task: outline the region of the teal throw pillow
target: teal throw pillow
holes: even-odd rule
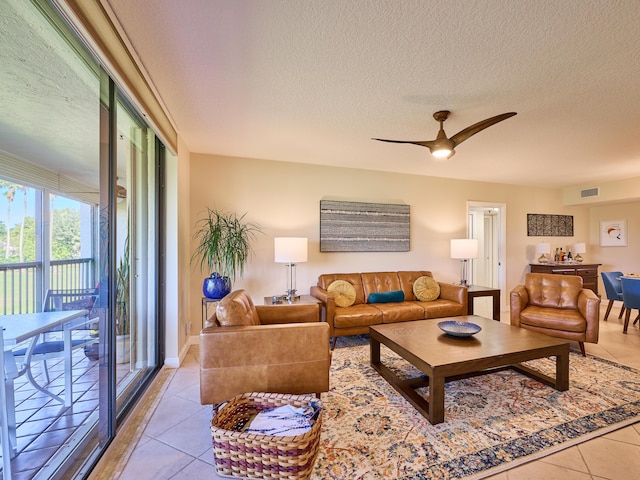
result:
[[[368,303],[379,303],[400,302],[404,302],[404,292],[401,290],[395,290],[397,291],[381,292],[375,292],[370,294],[368,298]]]

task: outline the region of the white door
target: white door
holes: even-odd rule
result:
[[[506,227],[506,205],[501,203],[475,202],[469,201],[468,206],[468,237],[478,239],[478,258],[472,260],[469,277],[472,284],[489,287],[501,289],[501,310],[506,308],[507,303],[506,292]],[[474,308],[476,314],[487,317],[492,319],[492,297],[481,297],[475,299]]]

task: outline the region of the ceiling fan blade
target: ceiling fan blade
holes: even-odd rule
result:
[[[388,139],[372,138],[374,140],[393,143],[399,143],[412,144],[422,146],[431,149],[434,143],[434,141],[410,141],[392,140]]]
[[[499,122],[507,119],[517,114],[516,112],[509,112],[492,117],[479,122],[468,127],[462,130],[451,137],[450,140],[453,141],[455,146],[459,145],[461,143],[475,134]]]

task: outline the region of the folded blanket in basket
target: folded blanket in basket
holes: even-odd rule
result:
[[[312,400],[307,407],[301,407],[297,408],[290,405],[286,405],[263,411],[256,414],[256,415],[245,428],[243,432],[266,435],[287,436],[293,436],[305,434],[311,429],[320,410],[318,403]]]

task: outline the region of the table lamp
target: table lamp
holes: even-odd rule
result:
[[[461,260],[461,279],[460,284],[464,286],[468,286],[467,274],[468,264],[468,259],[473,259],[478,257],[478,239],[451,239],[451,258]]]
[[[541,242],[536,244],[536,254],[541,254],[537,261],[542,264],[544,263],[548,263],[549,261],[547,254],[549,254],[551,250],[550,249],[550,243],[546,242]]]
[[[303,237],[274,237],[275,263],[285,263],[288,269],[287,276],[287,292],[284,298],[290,302],[294,300],[299,299],[299,295],[296,295],[296,263],[307,262],[308,254],[308,239]]]
[[[586,244],[581,242],[577,243],[573,243],[572,248],[574,255],[574,259],[575,261],[581,263],[583,260],[583,256],[582,258],[581,254],[586,253]]]

